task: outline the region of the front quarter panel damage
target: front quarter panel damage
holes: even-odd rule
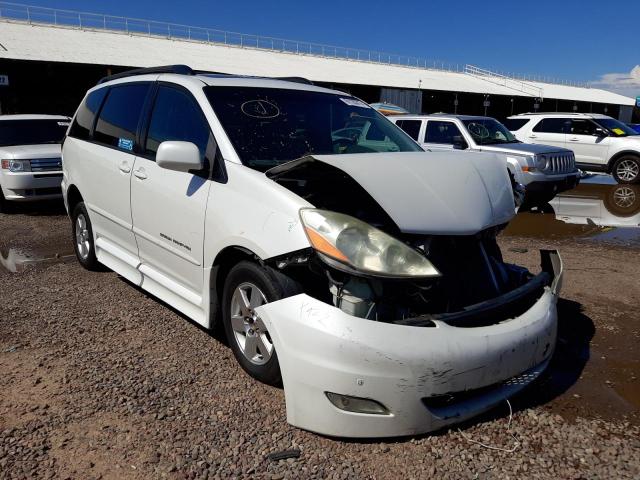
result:
[[[548,286],[536,303],[521,316],[495,325],[475,328],[456,328],[437,321],[435,327],[410,327],[355,318],[332,306],[302,294],[259,307],[258,311],[270,332],[280,361],[285,391],[288,422],[296,426],[328,435],[354,437],[381,437],[416,434],[431,431],[481,413],[522,388],[543,370],[553,351],[556,338],[556,294]],[[326,391],[342,394],[374,399],[389,408],[391,415],[371,415],[345,412],[332,405],[325,396]],[[444,408],[428,408],[422,399],[488,387],[496,386]]]

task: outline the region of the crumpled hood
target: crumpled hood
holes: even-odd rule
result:
[[[509,143],[511,144],[491,145],[483,145],[478,147],[481,151],[501,153],[508,153],[524,155],[546,154],[553,153],[560,153],[566,155],[572,154],[572,151],[568,149],[560,147],[537,144],[517,143]]]
[[[505,162],[494,154],[465,151],[449,152],[417,152],[323,155],[308,157],[279,166],[266,173],[270,176],[292,171],[302,164],[314,161],[325,163],[343,171],[361,185],[392,219],[404,233],[447,235],[470,235],[490,227],[508,222],[515,214],[513,194]]]

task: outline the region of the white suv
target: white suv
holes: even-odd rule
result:
[[[104,264],[208,329],[222,323],[235,358],[250,375],[269,384],[283,383],[290,424],[329,435],[359,437],[406,435],[435,430],[483,412],[525,387],[547,367],[556,339],[556,306],[563,269],[557,252],[542,251],[542,271],[537,275],[503,262],[495,237],[514,215],[514,199],[505,166],[495,155],[478,153],[453,161],[458,152],[428,153],[370,106],[352,96],[298,81],[199,74],[182,65],[134,71],[111,77],[89,91],[74,118],[63,147],[65,203],[70,214],[78,261],[91,270]],[[349,139],[337,133],[355,122],[366,125],[366,139]]]
[[[10,202],[41,200],[60,198],[62,194],[60,186],[62,178],[61,151],[61,144],[70,121],[69,117],[49,115],[2,115],[0,119],[0,212],[8,208]]]
[[[521,142],[501,123],[490,117],[442,114],[431,115],[395,115],[388,118],[404,130],[423,147],[431,151],[459,149],[460,150],[490,152],[499,155],[505,160],[507,167],[516,181],[525,187],[525,204],[532,205],[549,202],[557,193],[575,188],[579,182],[579,172],[576,167],[573,153],[569,150],[558,146],[532,145]]]
[[[527,143],[543,144],[569,148],[574,151],[577,165],[584,170],[611,173],[618,183],[640,183],[640,135],[627,125],[606,115],[577,113],[539,113],[537,114],[522,114],[510,117],[505,123],[518,139]]]

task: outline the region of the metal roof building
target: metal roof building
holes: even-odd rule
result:
[[[595,111],[625,118],[631,116],[634,99],[603,90],[582,86],[527,80],[501,75],[469,65],[461,66],[448,66],[416,58],[270,38],[142,20],[0,3],[0,75],[7,75],[10,86],[17,69],[55,64],[100,66],[97,77],[122,67],[140,67],[181,63],[196,69],[245,75],[270,76],[301,76],[316,82],[348,90],[370,102],[380,100],[400,104],[412,111],[446,111],[460,108],[460,113],[483,113],[479,107],[504,103],[500,108],[503,115],[532,110],[542,102],[541,110],[559,110]],[[76,69],[63,75],[83,75]],[[13,70],[14,75],[8,75],[4,70]],[[96,81],[93,75],[89,83]]]

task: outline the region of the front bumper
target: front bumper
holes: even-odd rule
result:
[[[62,176],[62,171],[56,172],[37,173],[27,172],[14,172],[2,171],[0,174],[3,194],[7,200],[18,201],[43,200],[57,198],[61,198],[62,194],[61,186]]]
[[[580,183],[580,172],[578,171],[575,173],[558,178],[555,176],[548,179],[538,179],[527,184],[525,189],[527,200],[533,197],[538,198],[545,198],[549,200],[553,198],[557,194],[561,192],[575,188]]]
[[[554,251],[543,264],[553,270],[553,281],[531,307],[521,315],[492,325],[461,329],[436,320],[433,327],[418,327],[379,322],[353,317],[332,306],[302,294],[262,306],[256,310],[266,324],[277,352],[284,384],[288,422],[295,426],[323,434],[344,437],[385,437],[411,435],[432,431],[470,418],[490,409],[525,387],[539,375],[547,365],[555,347],[557,323],[556,304],[562,277],[562,262]],[[353,413],[338,409],[326,398],[326,392],[372,399],[384,405],[390,411],[389,415]]]

